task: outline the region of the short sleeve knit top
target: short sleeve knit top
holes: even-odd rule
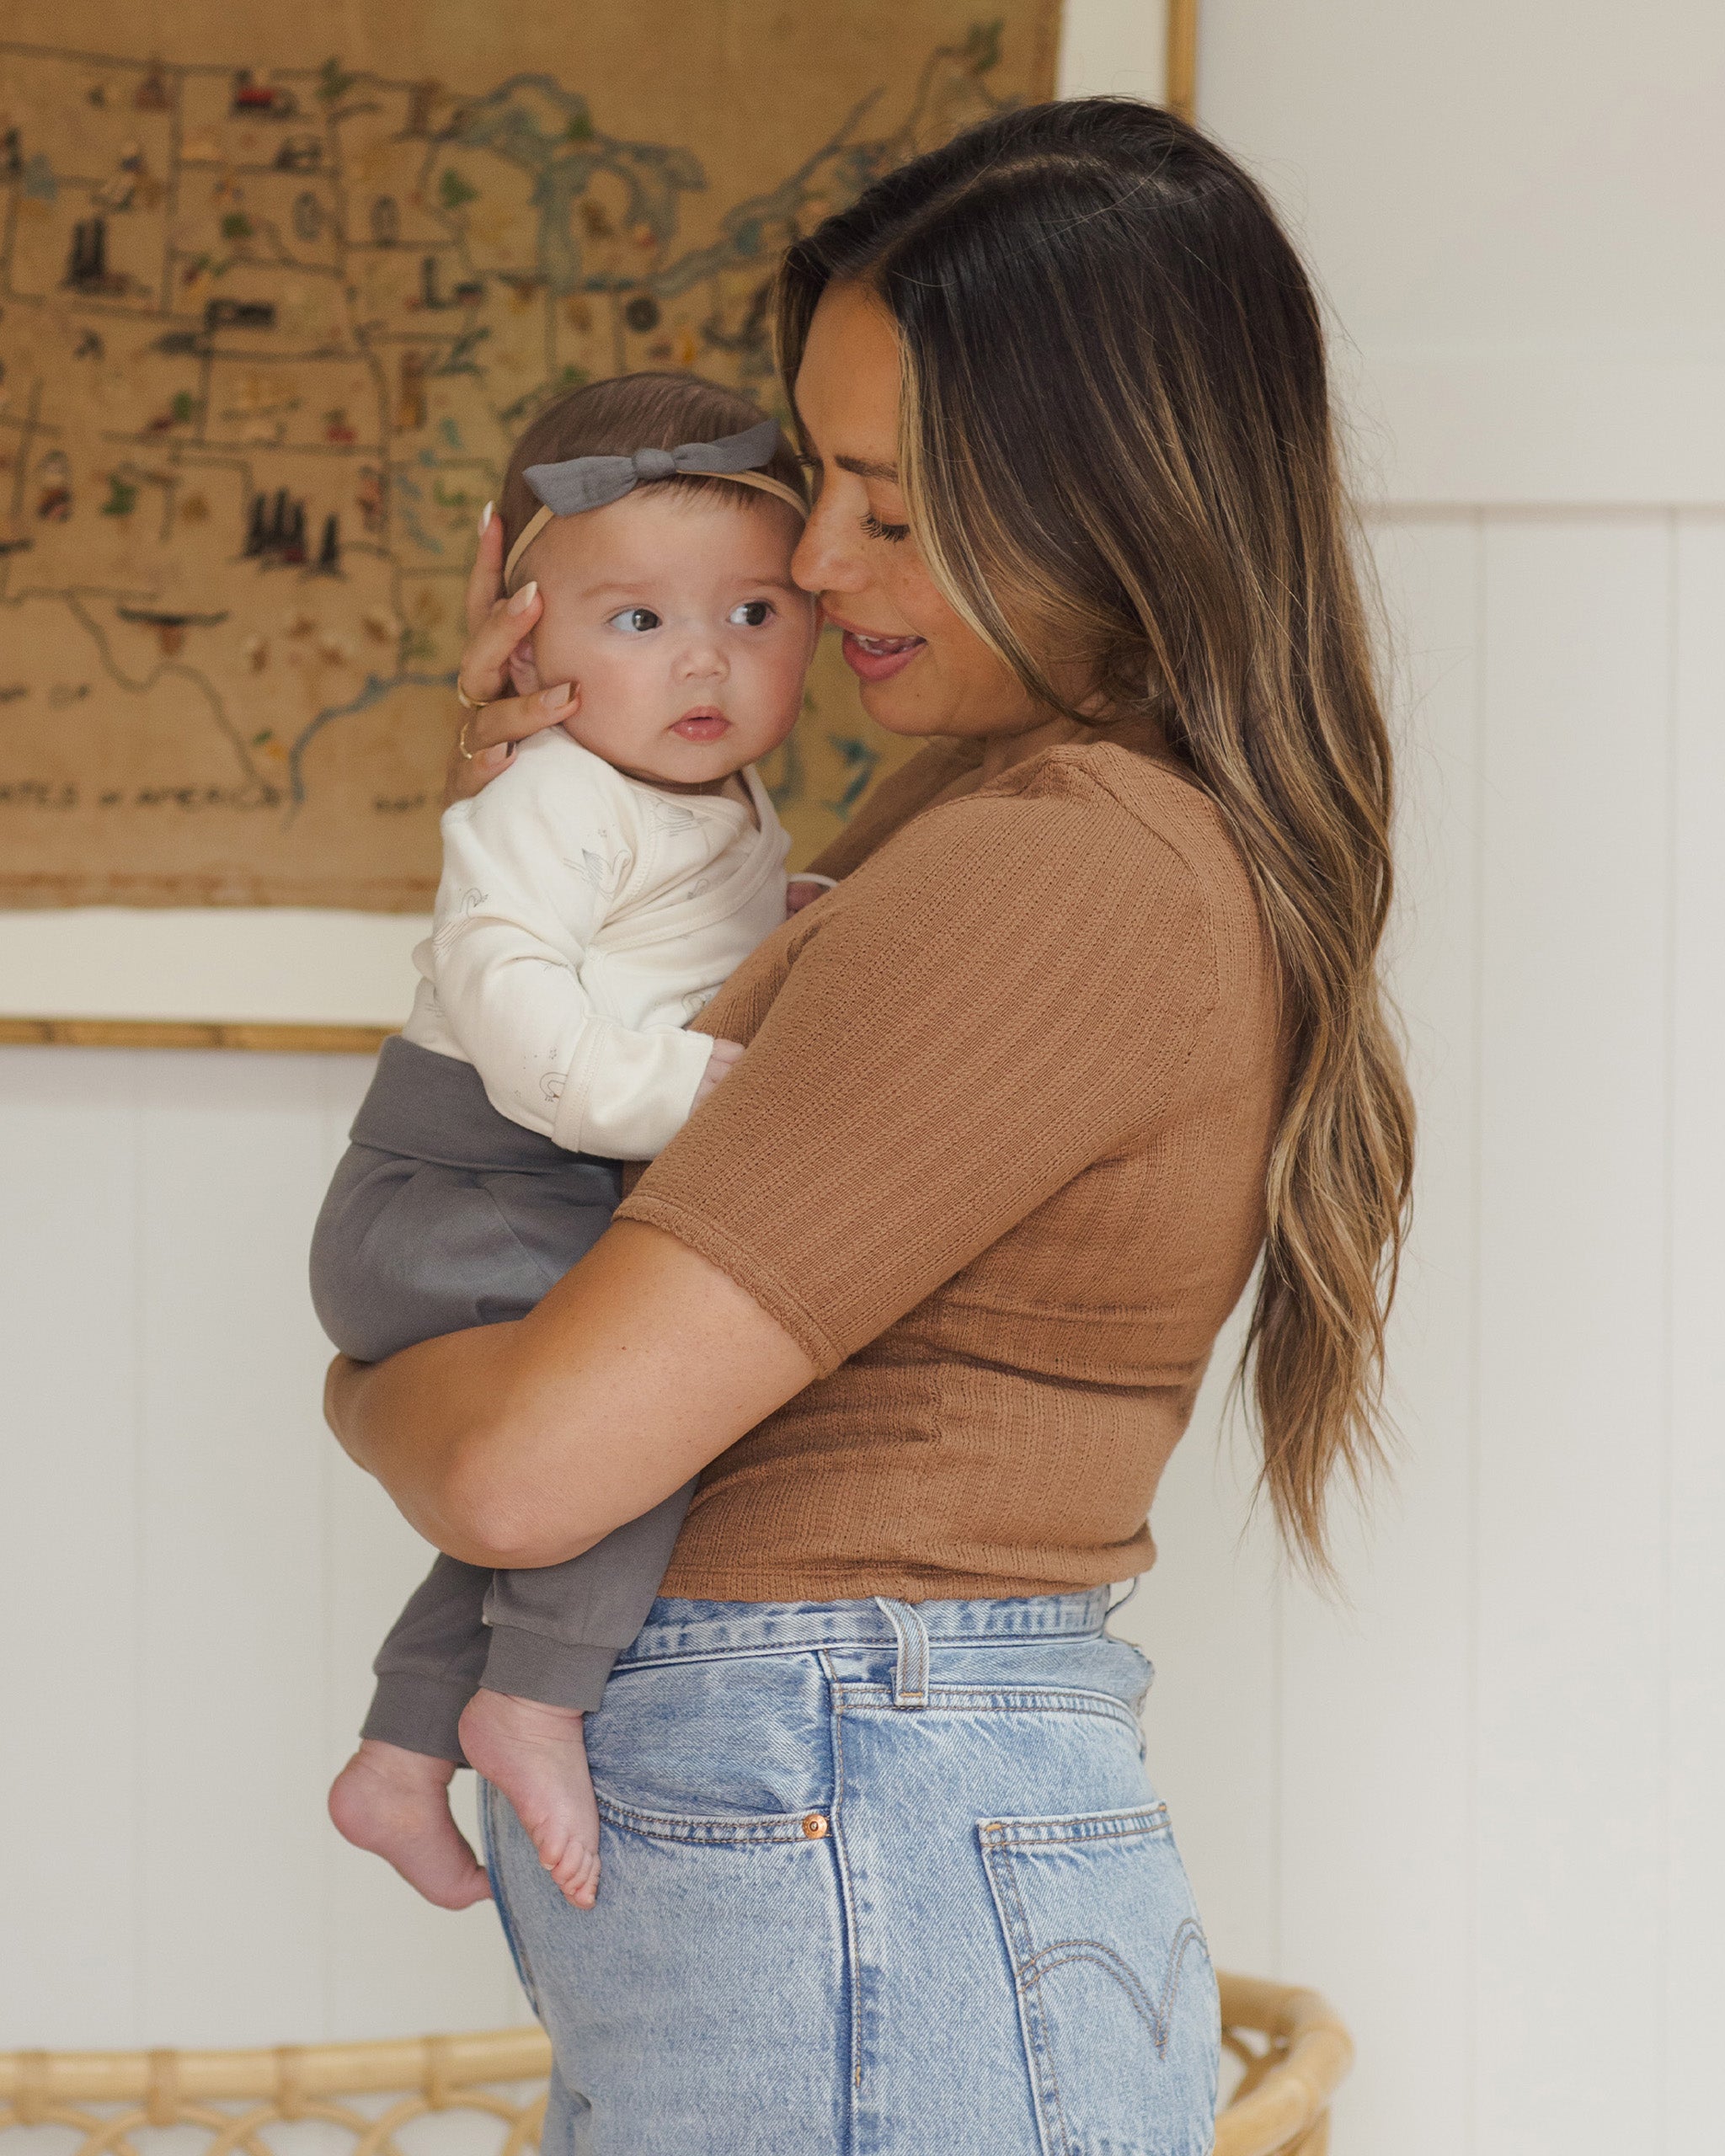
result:
[[[940,747],[905,768],[819,865],[842,879],[745,960],[698,1022],[750,1045],[743,1061],[635,1185],[620,1214],[665,1230],[728,1273],[802,1344],[820,1374],[706,1470],[664,1587],[668,1594],[736,1600],[972,1598],[1057,1592],[1130,1577],[1152,1561],[1147,1515],[1162,1468],[1185,1426],[1216,1334],[1248,1279],[1262,1243],[1266,1170],[1287,1076],[1271,953],[1245,867],[1215,808],[1177,766],[1120,734],[1046,751],[963,792],[964,750]]]

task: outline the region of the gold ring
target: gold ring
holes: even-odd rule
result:
[[[471,723],[471,718],[463,721],[458,734],[457,745],[459,755],[463,760],[472,760],[480,752],[467,747],[467,728]]]
[[[462,689],[458,674],[455,682],[455,692],[458,702],[468,712],[477,712],[486,707],[489,702],[494,700],[474,700],[470,698]]]

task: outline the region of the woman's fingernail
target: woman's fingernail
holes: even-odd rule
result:
[[[487,530],[494,515],[494,504],[489,500],[484,506],[478,524],[479,533],[483,536]]]
[[[537,595],[537,579],[523,586],[510,600],[507,611],[512,615],[519,615],[527,611]]]
[[[547,709],[559,708],[569,700],[570,686],[568,683],[560,683],[545,691],[542,702]]]

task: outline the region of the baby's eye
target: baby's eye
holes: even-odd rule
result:
[[[608,625],[617,627],[626,633],[644,633],[662,626],[661,618],[653,610],[642,606],[633,606],[622,610],[609,619]]]
[[[772,617],[774,611],[770,601],[758,600],[742,603],[732,610],[728,618],[731,625],[755,627],[764,626]]]

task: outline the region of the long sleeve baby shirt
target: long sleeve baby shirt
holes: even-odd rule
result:
[[[673,794],[629,778],[554,728],[523,742],[509,767],[474,798],[455,804],[442,815],[443,864],[431,934],[414,953],[421,981],[404,1037],[420,1046],[472,1063],[498,1112],[569,1150],[629,1161],[653,1158],[686,1121],[710,1055],[710,1038],[682,1030],[740,963],[785,918],[787,835],[753,767],[741,774],[755,811],[728,796]]]

